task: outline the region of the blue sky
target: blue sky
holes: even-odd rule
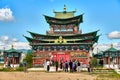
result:
[[[120,49],[120,45],[119,47],[120,41],[120,0],[0,0],[0,41],[0,45],[1,47],[5,46],[5,47],[10,47],[11,42],[12,44],[13,42],[17,45],[18,45],[18,41],[20,46],[18,48],[27,43],[27,41],[22,35],[30,36],[29,33],[25,32],[28,31],[26,30],[42,34],[46,34],[46,30],[49,30],[49,26],[46,22],[44,18],[43,14],[50,16],[54,16],[53,9],[56,11],[63,11],[63,8],[64,4],[66,5],[67,9],[67,11],[71,11],[75,10],[76,7],[77,11],[74,15],[78,15],[84,13],[83,21],[85,21],[80,25],[80,29],[82,29],[82,32],[85,33],[98,30],[99,29],[101,30],[97,33],[100,34],[102,34],[98,42],[101,45],[107,44],[108,45],[112,43],[114,43],[118,49]],[[7,13],[4,12],[7,11]],[[5,45],[9,45],[9,46],[7,46]]]

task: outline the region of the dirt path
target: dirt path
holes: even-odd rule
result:
[[[87,73],[84,72],[80,73],[71,73],[59,72],[57,73],[58,72],[51,73],[53,72],[47,73],[49,72],[30,72],[26,73],[22,72],[0,72],[0,80],[94,80],[95,78],[95,76],[92,76]]]

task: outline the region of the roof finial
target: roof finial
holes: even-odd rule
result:
[[[112,49],[113,45],[111,42],[111,47]]]
[[[12,43],[11,47],[13,48],[14,46]]]
[[[66,5],[64,5],[64,11],[66,11]]]

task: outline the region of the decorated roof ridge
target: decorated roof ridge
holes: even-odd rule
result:
[[[45,45],[43,44],[47,45],[45,44],[52,44],[57,45],[64,44],[62,45],[67,44],[94,44],[90,42],[86,43],[86,42],[74,43],[70,42],[72,43],[30,43],[30,45]]]
[[[43,16],[47,17],[45,18],[50,18],[58,20],[67,20],[72,19],[83,16],[84,14],[84,13],[70,18],[57,18],[49,16],[43,14]]]
[[[24,36],[30,43],[32,40],[41,41],[43,41],[43,43],[46,42],[48,43],[52,41],[52,43],[53,42],[57,39],[53,40],[54,41],[50,40],[51,41],[40,39],[36,39]],[[76,41],[74,42],[78,41],[82,41],[93,40],[95,44],[95,41],[96,43],[99,37],[100,36],[98,36],[96,36],[96,37],[84,39],[77,40],[73,40],[73,42]],[[97,40],[96,39],[97,37]],[[65,40],[66,40],[66,39],[65,38]]]
[[[50,44],[48,45],[52,44],[56,45],[54,44],[59,45],[62,44],[60,45],[68,44],[72,44],[70,45],[75,44],[92,44],[93,46],[93,43],[89,42],[90,43],[83,42],[79,43],[39,43],[33,44],[35,43],[31,44],[30,42],[30,45],[39,45]]]
[[[94,39],[94,38],[87,38],[87,39],[65,39],[65,40],[67,40],[67,41],[84,41],[84,40]],[[53,41],[57,39],[34,39],[34,38],[26,37],[26,38],[32,39],[32,40],[39,40],[39,41],[49,41],[50,40],[50,41]],[[98,36],[96,36],[97,38]],[[57,38],[58,39],[58,38]],[[63,38],[64,39],[64,38]]]
[[[114,45],[112,44],[109,46],[111,47],[106,50],[105,51],[105,52],[110,51],[114,51],[112,52],[120,51],[116,49],[112,46]]]
[[[74,36],[81,35],[81,36],[89,34],[96,33],[101,30],[97,30],[92,32],[81,34],[75,34],[65,35],[60,35],[62,36]],[[57,37],[55,36],[61,36],[59,35],[49,35],[36,33],[30,31],[26,31],[29,32],[31,34],[36,34],[42,36],[48,36],[55,37],[53,36]],[[24,35],[23,34],[23,36],[24,36]]]

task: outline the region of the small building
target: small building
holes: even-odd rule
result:
[[[4,52],[4,67],[9,67],[7,66],[12,67],[19,67],[21,55],[22,52],[19,51],[13,48],[13,44],[11,48],[12,49],[6,50]]]
[[[97,59],[103,60],[103,66],[106,68],[110,68],[115,69],[113,68],[118,68],[120,64],[120,50],[115,49],[113,46],[113,44],[110,45],[112,46],[108,49],[95,55],[96,58],[97,56]]]

